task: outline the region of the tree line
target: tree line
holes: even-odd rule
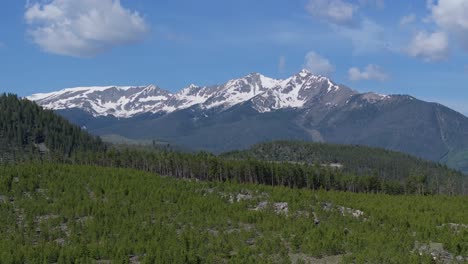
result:
[[[418,171],[412,171],[405,180],[387,179],[380,177],[376,174],[360,175],[317,163],[312,164],[304,163],[294,163],[286,161],[280,162],[267,161],[250,158],[242,159],[228,159],[204,152],[196,153],[188,153],[160,150],[156,151],[112,148],[107,151],[101,152],[78,152],[67,161],[74,164],[93,165],[136,169],[178,178],[225,182],[229,181],[277,186],[286,186],[292,188],[305,188],[315,190],[319,189],[358,192],[397,194],[418,194],[422,195],[431,194],[466,194],[466,179],[455,174],[448,174],[440,178],[430,178]]]

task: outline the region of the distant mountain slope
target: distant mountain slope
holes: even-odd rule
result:
[[[45,110],[29,100],[21,99],[14,95],[8,95],[4,94],[0,96],[0,162],[15,160],[25,160],[36,157],[39,153],[61,157],[68,156],[76,151],[101,150],[105,149],[105,145],[98,139],[77,127],[69,123],[68,121],[49,110]]]
[[[304,70],[284,80],[275,80],[256,73],[229,81],[225,84],[203,87],[192,85],[176,93],[167,92],[153,85],[144,87],[97,87],[68,89],[47,94],[39,94],[28,97],[45,107],[53,109],[74,123],[97,135],[118,135],[130,139],[163,141],[195,150],[208,150],[216,153],[245,148],[257,143],[272,140],[293,140],[368,145],[404,152],[422,158],[444,163],[468,173],[468,118],[440,104],[424,102],[408,95],[381,95],[373,93],[361,94],[345,86],[336,84],[327,78]]]
[[[392,99],[375,103],[366,103],[361,96],[355,96],[346,106],[329,114],[317,124],[312,124],[312,127],[318,126],[326,141],[344,143],[361,144],[384,147],[388,149],[398,150],[432,160],[441,160],[447,153],[468,147],[468,118],[448,108],[438,104],[421,101],[409,96],[393,96]]]
[[[204,150],[216,153],[232,150],[246,148],[255,143],[278,139],[308,139],[310,135],[294,122],[297,114],[295,110],[287,109],[264,113],[258,113],[253,109],[244,105],[239,105],[225,111],[219,112],[202,110],[196,107],[179,111],[163,116],[146,115],[125,119],[120,119],[108,116],[94,118],[87,113],[77,109],[61,110],[58,113],[80,126],[86,126],[87,130],[97,135],[118,134],[127,138],[142,139],[153,139],[167,142],[194,150]]]

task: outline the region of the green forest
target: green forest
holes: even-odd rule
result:
[[[403,153],[377,148],[355,145],[344,145],[295,141],[275,141],[254,145],[249,150],[237,151],[222,154],[222,157],[238,159],[243,159],[248,158],[273,161],[286,161],[313,164],[342,164],[343,171],[360,175],[366,175],[373,174],[386,179],[403,179],[412,173],[419,172],[430,177],[435,177],[438,175],[452,174],[462,176],[460,172],[450,169],[445,165],[420,159]]]
[[[0,258],[2,263],[86,263],[98,261],[102,263],[128,263],[137,260],[144,263],[304,263],[321,260],[336,263],[434,263],[433,252],[438,260],[449,259],[462,264],[468,254],[467,197],[387,195],[300,189],[228,182],[222,183],[175,179],[135,170],[52,164],[25,164],[0,167],[1,180],[0,185]]]
[[[107,144],[57,115],[15,95],[0,95],[0,263],[468,263],[468,195],[467,176],[441,165],[398,153],[375,148],[296,142],[275,142],[257,145],[248,150],[216,155],[204,152],[194,153],[176,151],[169,147],[132,147]]]
[[[221,157],[232,159],[251,159],[282,162],[287,161],[295,163],[308,164],[319,164],[323,165],[332,164],[338,164],[342,172],[362,176],[367,176],[372,175],[384,180],[395,180],[401,182],[425,182],[426,187],[432,189],[437,188],[436,192],[432,191],[432,193],[450,193],[453,185],[457,185],[461,188],[457,191],[468,194],[468,177],[460,172],[449,168],[445,165],[417,158],[407,154],[383,149],[356,145],[344,145],[295,141],[275,141],[254,145],[249,150],[235,151],[222,154]],[[440,190],[441,186],[440,182],[448,179],[453,183],[444,190]],[[438,187],[428,187],[430,182]]]
[[[57,115],[52,111],[46,110],[32,102],[25,99],[21,99],[12,94],[2,94],[0,98],[0,162],[22,161],[34,159],[41,156],[46,155],[52,158],[61,159],[79,151],[104,151],[106,147],[104,143],[98,138],[93,137],[79,128],[71,124],[63,118]]]

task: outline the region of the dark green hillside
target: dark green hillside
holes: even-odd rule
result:
[[[73,153],[79,151],[103,151],[106,147],[100,140],[83,131],[79,128],[71,124],[63,118],[48,110],[44,110],[31,101],[19,98],[15,95],[8,95],[4,94],[0,96],[0,162],[11,161],[26,160],[37,157],[41,154],[48,156],[53,156],[58,158],[67,157]]]
[[[231,152],[220,155],[226,158],[245,159],[247,158],[274,161],[284,161],[323,165],[335,163],[343,164],[342,171],[359,175],[376,175],[383,179],[390,179],[403,181],[411,177],[426,177],[436,181],[449,177],[465,178],[465,182],[468,178],[460,173],[445,166],[434,162],[427,161],[402,153],[376,148],[361,146],[302,142],[298,141],[277,141],[275,142],[258,144],[247,150]]]
[[[40,164],[40,165],[0,166],[0,263],[118,263],[245,263],[437,263],[458,258],[460,263],[468,261],[468,222],[467,197],[425,196],[396,196],[303,190],[259,185],[243,185],[232,183],[215,183],[179,180],[134,170],[62,165]],[[434,262],[430,253],[436,254],[438,261]]]

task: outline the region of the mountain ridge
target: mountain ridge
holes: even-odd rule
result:
[[[154,85],[134,87],[103,87],[68,89],[53,93],[35,95],[28,97],[46,108],[51,108],[80,127],[86,127],[90,133],[101,136],[117,135],[130,139],[158,140],[195,150],[204,150],[216,153],[247,148],[253,144],[274,140],[294,140],[363,145],[404,152],[425,159],[449,164],[453,168],[468,172],[468,118],[462,114],[440,104],[426,102],[409,95],[382,95],[370,92],[360,93],[344,85],[337,84],[327,78],[304,70],[284,80],[276,80],[257,73],[252,73],[237,79],[233,79],[222,85],[202,86],[191,85],[176,93],[170,93]]]
[[[26,98],[36,102],[46,108],[56,110],[75,108],[83,109],[96,117],[112,115],[121,118],[128,118],[144,113],[165,114],[199,105],[204,109],[219,108],[224,110],[241,103],[252,100],[254,104],[253,108],[259,112],[267,112],[287,108],[303,108],[317,100],[324,99],[329,106],[341,104],[347,99],[358,92],[343,85],[336,84],[329,78],[319,75],[315,75],[305,69],[287,79],[274,79],[258,73],[252,73],[236,79],[232,79],[222,85],[200,86],[192,84],[174,93],[165,90],[156,85],[138,86],[102,86],[67,88],[55,92],[34,94]],[[390,96],[372,93],[372,100],[384,100]]]

